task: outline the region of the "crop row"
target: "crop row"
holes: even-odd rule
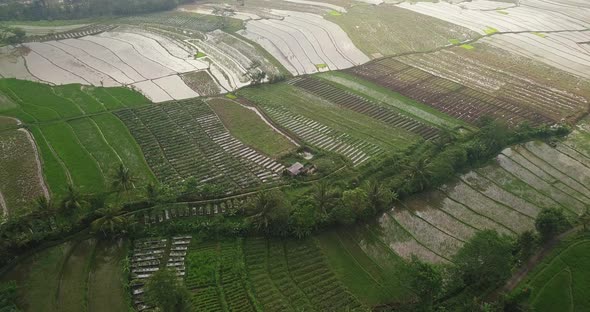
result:
[[[276,181],[279,177],[278,173],[284,168],[281,164],[247,147],[230,135],[214,112],[204,103],[198,99],[193,101],[168,103],[160,106],[151,106],[138,109],[121,111],[117,114],[125,123],[140,145],[150,166],[160,181],[167,183],[173,183],[190,178],[194,178],[201,183],[211,182],[227,186],[231,188],[248,188],[263,183]]]
[[[287,262],[290,274],[292,278],[300,289],[304,292],[314,306],[321,311],[348,311],[363,310],[362,306],[358,301],[345,287],[336,277],[330,269],[317,246],[311,241],[298,241],[296,242],[287,242],[285,246]]]
[[[368,161],[372,157],[377,156],[384,152],[381,148],[365,141],[353,138],[347,134],[339,132],[315,121],[281,108],[269,107],[264,107],[264,109],[274,121],[310,144],[325,150],[339,154],[344,156],[351,161],[356,166]]]
[[[317,79],[306,77],[308,78],[297,78],[290,83],[334,103],[359,113],[367,115],[390,125],[396,127],[415,133],[427,139],[434,139],[438,134],[439,130],[414,119],[410,118],[384,106],[381,106],[354,94],[343,90],[327,82]]]
[[[187,274],[185,282],[191,293],[193,306],[199,311],[253,311],[254,307],[248,294],[242,265],[243,255],[240,245],[240,241],[234,240],[233,241],[211,242],[201,242],[190,247],[187,258]]]
[[[176,12],[168,12],[166,13],[158,13],[154,14],[130,16],[120,20],[122,23],[139,24],[152,24],[168,26],[183,29],[183,34],[192,35],[192,32],[208,32],[220,28],[222,23],[220,19],[216,17],[197,14],[184,14]],[[240,21],[229,19],[229,25],[234,26],[241,23]]]
[[[263,238],[253,238],[246,240],[244,248],[244,256],[250,280],[253,286],[256,297],[265,311],[293,311],[288,299],[283,294],[280,289],[278,284],[273,281],[269,273],[269,267],[271,264],[268,255],[268,241]]]
[[[179,205],[158,207],[148,210],[139,212],[135,214],[135,218],[143,225],[152,225],[157,224],[171,220],[178,219],[201,216],[211,216],[232,214],[242,209],[244,201],[244,198],[234,198],[225,200],[206,203],[192,203],[184,205]]]
[[[266,311],[352,311],[363,308],[357,300],[336,277],[329,267],[317,246],[311,241],[286,242],[278,240],[269,240],[262,238],[249,238],[244,245],[245,262],[257,299]]]
[[[250,20],[246,24],[246,29],[239,32],[243,36],[255,41],[266,49],[294,75],[308,74],[331,69],[341,69],[346,68],[367,62],[369,58],[356,48],[347,35],[341,28],[317,15],[294,12],[290,12],[279,19]]]
[[[391,89],[403,95],[422,102],[454,117],[472,123],[477,121],[484,116],[488,116],[505,121],[514,125],[526,121],[536,124],[553,122],[550,118],[507,100],[492,96],[440,77],[435,76],[423,70],[403,64],[392,59],[384,59],[372,63],[346,70],[351,73]]]
[[[112,29],[116,26],[110,25],[94,24],[92,25],[86,26],[74,29],[69,31],[49,34],[45,35],[37,36],[28,36],[26,39],[27,42],[39,42],[57,40],[69,39],[78,38],[91,35],[95,35]]]
[[[191,301],[193,306],[205,311],[223,311],[223,307],[217,282],[217,273],[219,269],[218,254],[218,246],[217,242],[202,242],[194,246],[190,246],[187,256],[187,273],[185,279],[185,283],[191,294]]]
[[[191,236],[178,236],[171,239],[164,239],[152,238],[136,240],[134,243],[134,247],[130,265],[131,269],[131,276],[133,279],[131,283],[131,292],[133,296],[133,302],[138,311],[142,311],[150,308],[144,301],[145,283],[152,275],[162,269],[166,268],[174,272],[176,276],[183,278],[185,275],[185,258],[187,254],[187,250],[192,238]]]
[[[220,275],[223,294],[227,303],[227,308],[231,311],[253,311],[255,310],[251,302],[246,289],[245,275],[244,268],[241,264],[243,261],[243,252],[239,245],[240,241],[225,241],[220,243],[220,266],[221,270]]]
[[[460,47],[452,51],[443,51],[434,53],[406,56],[397,59],[402,62],[425,70],[438,76],[460,82],[464,85],[494,96],[505,101],[528,107],[555,120],[578,114],[584,110],[587,104],[587,100],[567,90],[571,81],[557,81],[551,85],[547,85],[547,80],[552,81],[558,72],[550,74],[546,81],[530,78],[536,74],[536,67],[531,66],[528,73],[513,69],[513,61],[508,60],[505,56],[496,53],[490,48],[484,50],[485,56],[464,53]],[[543,71],[544,76],[548,75]]]

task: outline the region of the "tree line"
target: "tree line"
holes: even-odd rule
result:
[[[69,0],[59,1],[37,0],[28,1],[18,0],[5,0],[0,3],[0,20],[36,20],[79,19],[92,17],[142,14],[173,9],[179,4],[191,2],[190,0]]]
[[[360,171],[353,171],[313,183],[311,187],[300,187],[295,180],[290,187],[301,191],[286,193],[279,190],[269,191],[262,190],[248,200],[236,216],[217,216],[205,222],[177,219],[155,227],[135,227],[134,220],[122,216],[126,213],[135,209],[176,202],[182,196],[174,188],[164,185],[147,184],[140,193],[135,187],[136,180],[131,172],[121,164],[112,173],[112,194],[81,194],[74,185],[69,185],[63,197],[51,200],[40,198],[30,213],[11,217],[0,225],[0,265],[6,263],[22,252],[49,240],[56,240],[88,228],[102,236],[133,235],[173,235],[177,233],[200,232],[206,235],[236,235],[263,234],[269,236],[289,236],[301,238],[330,226],[351,224],[357,221],[369,219],[391,207],[392,202],[448,182],[456,174],[483,163],[496,156],[500,150],[512,144],[538,138],[547,138],[567,134],[569,129],[562,127],[548,127],[532,128],[525,124],[515,129],[488,119],[482,121],[479,131],[459,135],[455,132],[445,132],[435,141],[421,141],[403,151],[391,155],[384,160]],[[224,191],[217,186],[203,185],[189,178],[180,193],[197,192],[201,199],[218,198]],[[129,196],[132,190],[135,197]]]

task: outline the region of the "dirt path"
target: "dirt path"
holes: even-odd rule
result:
[[[531,270],[535,268],[540,262],[544,260],[546,256],[550,254],[559,243],[565,238],[572,234],[581,229],[581,226],[577,226],[559,235],[543,245],[540,250],[535,253],[524,266],[523,266],[510,277],[502,288],[498,289],[487,298],[494,302],[500,295],[504,293],[508,293],[512,291],[521,283]]]

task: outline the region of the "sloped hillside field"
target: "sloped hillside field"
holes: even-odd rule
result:
[[[177,102],[131,110],[118,111],[117,116],[123,120],[141,147],[148,163],[160,181],[173,183],[191,177],[196,178],[200,183],[209,182],[225,186],[228,190],[249,188],[264,183],[276,182],[279,178],[279,173],[284,169],[283,165],[243,144],[230,134],[214,111],[205,103],[200,100],[191,100],[183,102]]]
[[[535,270],[521,287],[531,289],[530,300],[531,305],[539,311],[551,311],[555,309],[566,308],[572,310],[582,309],[589,306],[587,294],[588,290],[585,286],[588,272],[588,252],[590,248],[590,242],[586,236],[575,240],[565,242]]]
[[[433,1],[393,0],[216,0],[188,2],[153,0],[167,10],[132,13],[140,2],[123,0],[103,4],[118,6],[115,15],[76,20],[0,21],[0,305],[7,304],[9,311],[181,311],[470,311],[526,311],[589,310],[590,129],[590,5],[582,0],[455,0]],[[77,1],[32,1],[41,16],[57,10],[78,19]]]
[[[121,163],[132,169],[137,177],[141,180],[140,185],[154,180],[153,175],[146,163],[140,149],[123,123],[110,112],[126,107],[133,107],[147,104],[150,102],[138,93],[125,88],[114,88],[88,87],[77,85],[69,85],[56,87],[35,83],[4,78],[0,83],[0,92],[16,104],[4,110],[2,114],[13,116],[29,124],[32,138],[25,129],[13,130],[14,134],[19,134],[20,139],[12,143],[37,145],[30,147],[23,146],[24,155],[31,157],[27,170],[21,170],[23,178],[28,171],[34,176],[37,151],[39,155],[39,161],[42,166],[43,176],[39,175],[40,182],[26,183],[32,190],[27,192],[27,201],[20,203],[25,206],[30,205],[32,200],[48,192],[38,184],[45,180],[51,193],[55,195],[63,194],[68,184],[72,183],[85,192],[93,193],[105,191],[109,187],[111,176],[117,165]],[[10,170],[16,170],[16,166],[12,165]],[[19,161],[19,165],[24,166],[25,162]],[[8,136],[10,131],[4,132]]]
[[[517,81],[513,84],[504,80],[496,80],[501,87],[496,91],[480,84],[494,83],[493,78],[488,78],[486,73],[478,76],[474,71],[469,72],[470,78],[459,77],[456,71],[449,75],[437,73],[440,67],[436,64],[427,71],[422,65],[410,66],[395,58],[387,58],[347,70],[352,74],[380,85],[429,105],[442,112],[470,123],[474,123],[483,116],[489,116],[503,120],[514,125],[524,122],[535,124],[548,123],[566,118],[575,118],[584,113],[588,102],[587,98],[575,94],[567,95],[552,88],[538,86],[538,92],[531,93],[528,83],[526,88],[519,87]]]

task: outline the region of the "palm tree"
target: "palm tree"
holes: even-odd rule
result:
[[[457,140],[457,134],[455,131],[448,129],[444,128],[446,129],[441,130],[438,137],[433,142],[437,149],[440,150],[451,143]]]
[[[110,236],[114,236],[123,231],[127,222],[126,218],[121,215],[122,208],[119,206],[107,206],[107,207],[98,209],[96,212],[101,216],[92,222],[91,225],[92,232],[96,233],[100,231],[105,237]]]
[[[246,210],[255,213],[248,218],[252,223],[257,231],[261,231],[269,235],[272,227],[275,226],[279,227],[288,221],[289,213],[289,209],[282,193],[274,192],[261,191],[254,196],[246,205]]]
[[[261,191],[253,198],[247,203],[246,208],[248,210],[251,212],[257,212],[250,217],[257,230],[266,229],[268,228],[270,223],[272,211],[274,209],[271,198],[269,192]]]
[[[335,202],[338,196],[338,195],[330,185],[325,181],[321,181],[315,185],[312,196],[318,210],[325,216],[327,216],[328,212]]]
[[[158,189],[154,183],[150,182],[149,182],[146,187],[146,195],[148,202],[153,203],[157,202],[159,196],[159,192]]]
[[[35,201],[36,206],[35,207],[37,211],[41,214],[43,214],[52,213],[54,209],[53,201],[50,199],[44,196],[39,196]]]
[[[64,197],[62,205],[65,212],[70,213],[77,210],[81,209],[82,206],[85,202],[82,195],[81,194],[78,189],[76,189],[73,185],[69,184],[67,188],[66,196]]]
[[[425,189],[428,185],[432,174],[430,166],[430,160],[426,158],[421,158],[414,162],[411,162],[403,167],[408,175],[408,182],[418,186],[417,191],[421,191]]]
[[[122,164],[119,164],[112,178],[113,179],[112,183],[112,187],[118,192],[122,192],[126,193],[130,190],[134,188],[134,182],[137,180],[133,176],[132,172],[126,167]]]
[[[365,191],[367,195],[367,201],[374,213],[380,211],[387,208],[397,197],[395,193],[390,191],[381,184],[376,180],[373,179],[366,182],[364,186]]]

